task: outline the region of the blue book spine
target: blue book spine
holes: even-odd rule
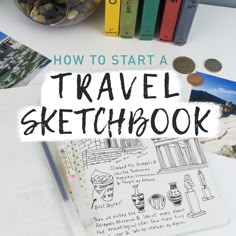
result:
[[[186,43],[189,35],[196,11],[199,4],[200,0],[183,0],[182,3],[178,18],[178,19],[175,31],[174,38],[173,42],[176,44],[182,45]]]

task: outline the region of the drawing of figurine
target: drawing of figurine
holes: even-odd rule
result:
[[[203,188],[202,189],[203,195],[204,195],[202,199],[204,201],[210,200],[215,198],[214,197],[213,195],[212,197],[209,187],[207,185],[204,174],[203,174],[201,170],[199,170],[198,173],[199,180]]]
[[[175,205],[173,206],[180,206],[182,202],[182,195],[178,188],[177,189],[177,184],[176,182],[172,182],[168,184],[170,185],[170,191],[167,192],[167,196],[170,202],[171,202]]]
[[[189,174],[186,174],[184,178],[184,185],[187,191],[188,192],[193,191],[194,184]]]
[[[188,202],[189,208],[190,206],[190,211],[187,215],[188,217],[193,218],[198,217],[202,215],[206,214],[206,212],[202,210],[201,210],[198,198],[195,190],[193,189],[194,185],[194,184],[189,174],[186,174],[184,177],[184,185],[186,189],[186,190],[185,194]]]
[[[145,210],[144,195],[144,193],[139,193],[138,189],[138,185],[134,185],[133,187],[135,192],[134,193],[131,197],[133,202],[135,206],[138,210],[139,213],[143,213]]]

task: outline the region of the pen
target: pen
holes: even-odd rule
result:
[[[74,236],[81,236],[86,235],[85,230],[81,222],[80,221],[78,216],[66,191],[66,189],[61,178],[58,170],[52,156],[48,146],[46,142],[42,142],[41,144],[47,161],[51,174],[53,177],[59,190],[62,200],[63,207],[69,224],[71,228],[72,234]]]

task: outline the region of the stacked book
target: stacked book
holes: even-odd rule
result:
[[[181,45],[186,43],[193,21],[200,0],[125,0],[105,0],[105,36],[119,36],[123,38],[133,38],[137,30],[140,40],[153,40],[157,32],[159,40],[172,42]]]

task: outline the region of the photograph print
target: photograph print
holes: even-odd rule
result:
[[[22,44],[10,37],[0,31],[0,89],[4,89],[8,88],[24,86],[28,84],[39,72],[45,66],[50,63],[50,60],[44,56],[26,46]]]
[[[190,97],[190,102],[209,102],[217,104],[220,106],[222,127],[220,132],[217,138],[200,140],[204,149],[207,151],[214,152],[218,154],[236,159],[236,82],[215,76],[203,73],[196,72],[201,75],[204,81],[202,85],[197,87],[193,87]]]

